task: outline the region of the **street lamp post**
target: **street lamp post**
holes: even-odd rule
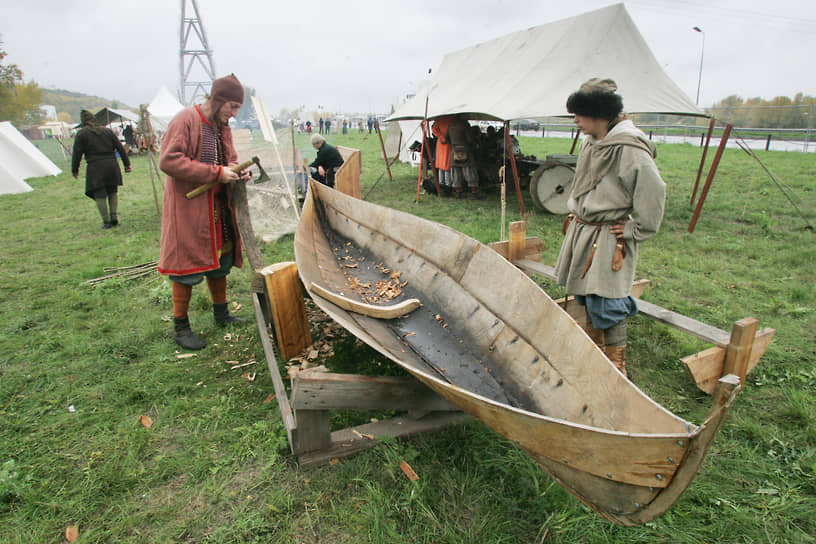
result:
[[[700,62],[698,80],[697,94],[696,101],[696,105],[699,106],[700,95],[701,79],[703,66],[703,62],[705,41],[705,34],[703,30],[698,26],[694,26],[693,30],[701,34],[702,36],[702,41]]]

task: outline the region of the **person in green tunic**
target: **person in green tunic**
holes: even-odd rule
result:
[[[666,194],[665,185],[655,164],[656,152],[654,144],[623,113],[623,101],[613,80],[592,78],[567,99],[567,111],[574,114],[574,123],[584,135],[568,203],[570,213],[565,223],[565,237],[556,264],[557,281],[586,308],[590,322],[586,326],[587,332],[625,376],[626,318],[637,313],[637,306],[631,292],[637,261],[638,244],[656,234],[663,217]]]

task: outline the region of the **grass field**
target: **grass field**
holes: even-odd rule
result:
[[[83,195],[83,184],[64,172],[60,176],[29,180],[33,193],[0,196],[0,309],[4,318],[0,324],[0,543],[64,543],[66,526],[78,526],[78,542],[349,543],[803,543],[816,542],[816,233],[802,227],[816,221],[816,154],[756,152],[784,186],[780,188],[741,150],[726,151],[694,234],[686,232],[694,208],[688,205],[700,155],[699,147],[659,144],[658,165],[668,185],[666,216],[659,235],[641,246],[638,276],[652,280],[643,298],[723,329],[749,315],[779,332],[740,395],[699,474],[677,504],[664,516],[642,527],[622,528],[604,521],[564,491],[511,443],[477,422],[405,440],[389,440],[377,448],[331,466],[302,470],[290,455],[251,308],[249,271],[245,268],[229,276],[229,293],[248,322],[225,330],[214,326],[206,289],[195,287],[190,319],[209,347],[189,358],[180,358],[172,337],[170,286],[165,279],[109,280],[92,289],[86,282],[110,267],[145,263],[158,257],[159,223],[146,159],[138,156],[120,194],[120,227],[104,231],[93,202]],[[393,182],[384,175],[376,135],[333,135],[329,141],[363,150],[362,191],[366,199],[445,223],[486,243],[501,238],[501,208],[496,191],[482,201],[442,199],[423,193],[416,204],[416,170],[395,164]],[[711,400],[688,382],[678,359],[708,346],[643,316],[631,319],[628,358],[631,379],[660,403],[691,422],[702,422]],[[315,336],[331,345],[330,370],[393,374],[393,365],[357,341],[321,322],[314,325]],[[539,212],[525,193],[529,235],[539,236],[548,248],[542,261],[554,265],[560,243],[561,218]],[[567,153],[568,139],[520,138],[525,154]],[[293,259],[292,235],[261,248],[267,264]],[[40,145],[65,172],[70,167],[50,140]],[[515,194],[508,194],[508,220],[520,219]],[[336,428],[371,414],[337,414]],[[420,478],[411,483],[398,468],[405,459]],[[304,134],[297,138],[306,158],[314,156]],[[552,296],[562,296],[560,287],[543,282]],[[154,422],[148,429],[139,418],[146,415]]]

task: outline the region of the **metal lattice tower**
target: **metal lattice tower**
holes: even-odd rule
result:
[[[212,82],[215,78],[215,69],[212,54],[199,14],[197,0],[181,0],[180,48],[179,53],[179,71],[180,77],[179,96],[180,102],[184,105],[190,105],[195,103],[197,99],[203,99],[210,90]],[[187,7],[189,3],[192,9],[188,11]]]

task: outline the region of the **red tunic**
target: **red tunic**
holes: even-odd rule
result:
[[[234,266],[241,267],[243,262],[241,237],[231,199],[232,187],[218,185],[204,194],[189,200],[184,196],[196,187],[217,181],[222,166],[200,163],[202,138],[202,118],[196,106],[184,109],[173,118],[162,140],[159,166],[167,175],[164,191],[160,252],[158,271],[163,274],[174,275],[189,275],[219,268],[218,233],[213,212],[215,189],[227,189],[235,235]],[[237,154],[234,148],[230,127],[222,127],[221,132],[225,158],[228,165],[237,163]]]

